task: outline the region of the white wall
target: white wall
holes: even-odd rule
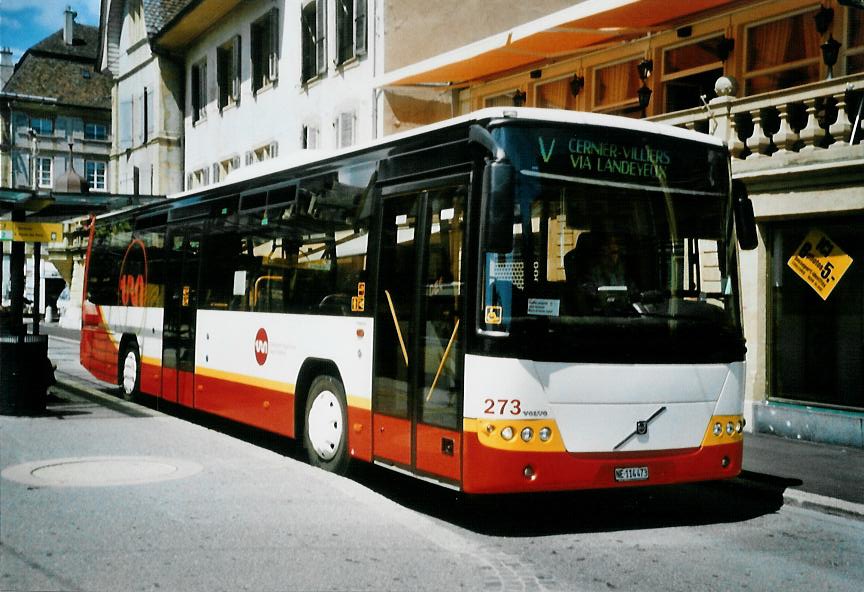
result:
[[[241,168],[246,165],[246,153],[272,142],[278,142],[278,153],[281,158],[301,149],[303,125],[318,126],[319,149],[335,149],[337,145],[336,120],[342,112],[355,112],[355,143],[364,143],[374,139],[376,101],[373,97],[375,38],[373,22],[377,13],[378,0],[368,0],[368,54],[340,68],[335,67],[335,0],[328,0],[328,73],[307,85],[301,85],[301,0],[258,0],[242,4],[187,48],[185,64],[185,168],[187,175],[203,168],[212,171],[213,164],[238,156]],[[252,95],[250,25],[269,11],[274,6],[278,7],[281,21],[277,83]],[[239,34],[241,38],[241,97],[238,105],[227,107],[219,113],[216,57],[217,47]],[[207,117],[193,124],[191,114],[191,68],[207,57]]]

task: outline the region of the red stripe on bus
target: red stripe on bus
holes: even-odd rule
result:
[[[447,478],[453,481],[459,481],[461,476],[461,440],[459,432],[428,425],[417,424],[417,442],[416,467],[418,471]]]
[[[366,461],[372,461],[372,441],[373,427],[372,414],[370,410],[349,406],[347,414],[348,420],[348,426],[349,448],[352,457]]]
[[[285,392],[207,376],[195,375],[195,389],[194,408],[290,437],[295,437],[294,422],[294,393]]]
[[[596,455],[592,454],[511,452],[494,449],[482,445],[474,435],[466,433],[464,444],[464,474],[463,489],[470,493],[493,493],[565,490],[655,485],[718,479],[735,477],[741,472],[743,442],[679,451],[659,451],[653,454],[621,455]],[[648,467],[649,480],[618,483],[614,476],[615,468]],[[531,477],[525,477],[526,467],[530,467]],[[724,458],[728,459],[728,466],[724,468],[721,463]]]
[[[374,414],[374,456],[407,466],[411,463],[411,424],[409,420],[378,414]]]

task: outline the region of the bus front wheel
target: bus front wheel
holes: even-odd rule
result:
[[[140,376],[141,372],[140,357],[137,347],[133,344],[127,344],[122,351],[120,358],[119,379],[119,384],[123,398],[127,400],[134,400],[138,394],[140,386]]]
[[[304,446],[311,464],[333,473],[342,474],[346,472],[350,458],[348,453],[347,406],[344,388],[340,381],[330,376],[318,376],[310,386],[305,407]]]

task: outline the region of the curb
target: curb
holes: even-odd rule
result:
[[[101,404],[111,409],[129,414],[149,416],[154,415],[153,411],[134,402],[125,400],[121,398],[107,394],[95,388],[96,385],[86,383],[68,375],[63,377],[56,377],[54,387],[63,389],[84,398]],[[112,387],[106,383],[105,387]]]
[[[864,504],[860,504],[843,500],[820,495],[800,490],[792,489],[787,489],[783,495],[784,504],[818,511],[834,515],[852,518],[864,521]]]

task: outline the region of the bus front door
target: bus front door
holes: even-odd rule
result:
[[[163,352],[162,395],[164,399],[192,407],[194,400],[194,360],[198,273],[201,230],[201,222],[169,227],[166,239],[166,276],[163,330]]]
[[[464,355],[464,325],[461,320],[464,307],[463,223],[468,181],[460,176],[413,192],[392,191],[384,197],[377,295],[376,348],[373,389],[374,435],[373,450],[377,460],[455,484],[461,480],[461,410],[462,363]]]

